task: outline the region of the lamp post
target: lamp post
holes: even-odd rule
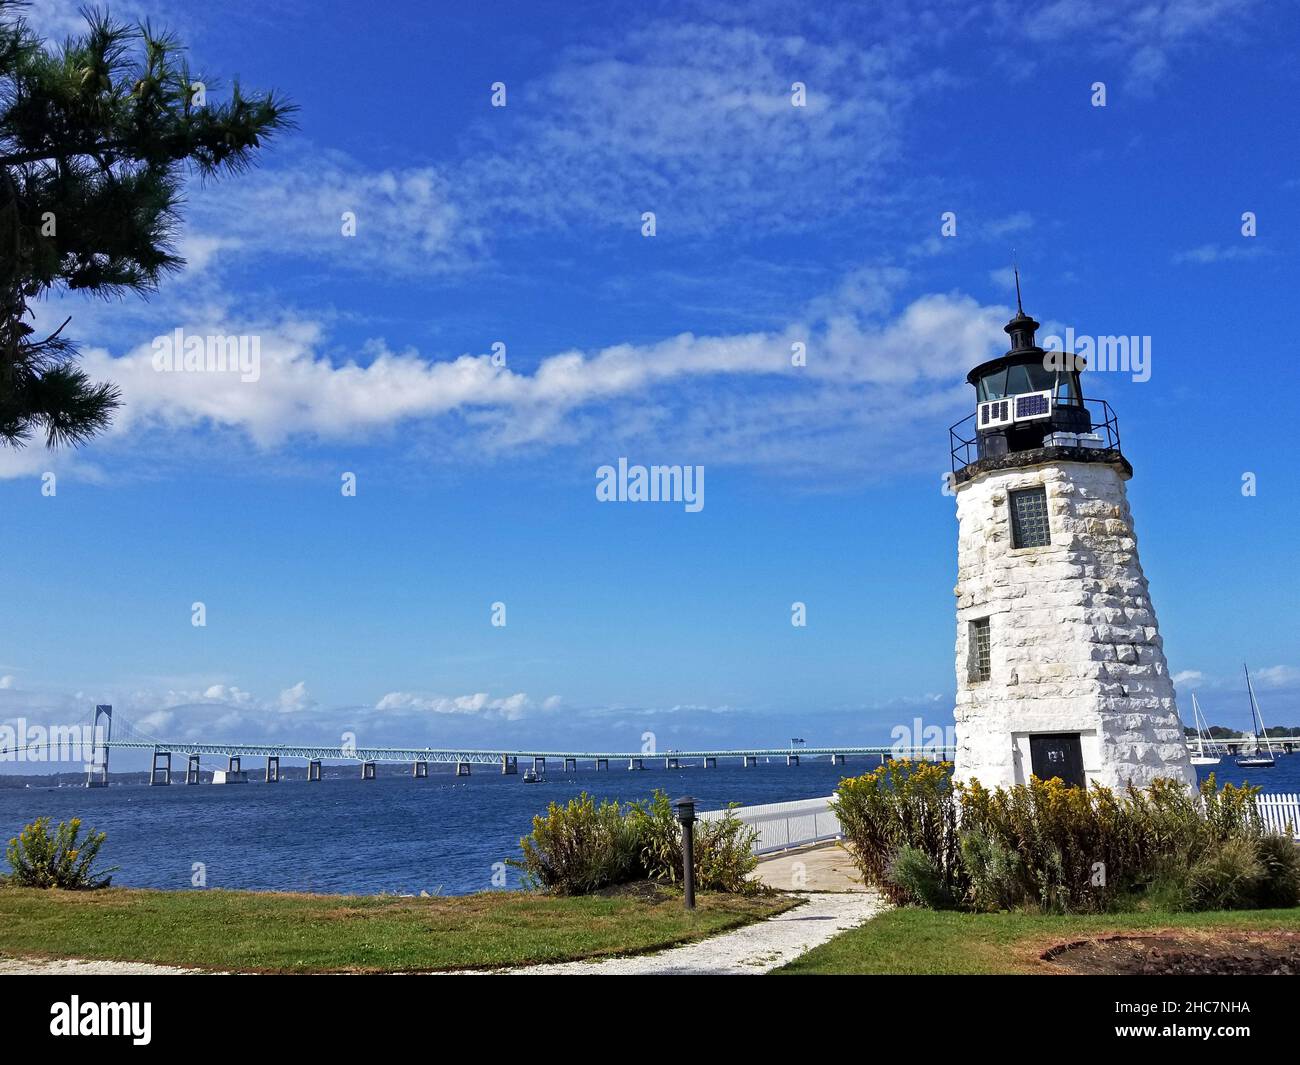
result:
[[[691,910],[695,908],[693,836],[693,826],[696,820],[695,811],[695,800],[691,797],[682,797],[675,801],[678,822],[682,825],[683,843],[683,876],[685,909]]]

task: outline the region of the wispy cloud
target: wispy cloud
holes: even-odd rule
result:
[[[1180,264],[1188,263],[1202,265],[1223,262],[1255,259],[1265,256],[1268,250],[1265,246],[1258,244],[1253,238],[1238,244],[1230,245],[1211,243],[1177,253],[1173,257],[1173,262]]]
[[[233,432],[264,451],[299,444],[378,441],[400,426],[454,426],[461,446],[484,458],[527,451],[536,454],[589,441],[651,442],[702,462],[819,464],[875,451],[887,438],[896,461],[912,462],[907,445],[966,399],[961,374],[1004,344],[1000,327],[1010,311],[958,293],[929,293],[892,310],[902,274],[869,270],[854,273],[780,330],[706,336],[685,333],[648,343],[556,352],[529,370],[494,364],[490,352],[437,359],[375,339],[349,358],[338,358],[323,324],[295,314],[267,321],[242,320],[237,309],[178,324],[191,336],[250,334],[260,339],[259,379],[246,382],[236,373],[158,371],[149,342],[116,357],[101,348],[86,352],[84,362],[91,377],[115,380],[123,389],[126,404],[103,447],[127,452],[148,438],[150,456],[159,450],[155,433],[173,437],[201,430]],[[0,475],[29,475],[35,450],[3,453]],[[76,455],[40,454],[39,468],[75,469]],[[854,438],[853,447],[825,447],[846,434]],[[806,351],[806,365],[795,365],[795,345]]]
[[[1075,51],[1090,52],[1105,60],[1122,64],[1128,89],[1141,94],[1150,93],[1167,76],[1176,62],[1196,49],[1236,36],[1247,38],[1247,17],[1262,7],[1258,0],[1114,0],[1102,5],[1083,0],[1060,0],[1046,5],[994,5],[994,10],[1008,30],[1040,45],[1068,44]]]

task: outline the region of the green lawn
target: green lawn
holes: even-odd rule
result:
[[[891,911],[831,940],[777,971],[784,974],[1007,974],[1044,972],[1038,955],[1052,945],[1099,934],[1132,930],[1177,929],[1283,930],[1300,931],[1300,909],[1240,911],[1187,914],[1121,914],[1101,916],[1047,916],[1012,914],[967,914],[907,908]]]
[[[211,890],[165,891],[123,889],[71,892],[0,887],[0,955],[132,960],[222,970],[278,972],[407,971],[503,966],[646,951],[700,938],[788,909],[792,902],[783,898],[701,894],[694,914],[685,912],[679,891],[660,889],[575,898],[556,898],[521,892],[488,892],[462,897],[410,898],[259,893]]]

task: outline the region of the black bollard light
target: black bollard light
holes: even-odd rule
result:
[[[683,843],[683,877],[685,909],[695,909],[693,835],[693,826],[696,820],[695,811],[695,800],[691,797],[682,797],[675,801],[678,822],[682,825]]]

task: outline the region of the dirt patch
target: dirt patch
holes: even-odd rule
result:
[[[1244,932],[1208,930],[1204,931],[1165,931],[1139,935],[1119,934],[1053,946],[1040,956],[1053,970],[1075,974],[1124,975],[1300,975],[1300,933],[1292,931],[1260,931]]]
[[[643,880],[617,885],[601,889],[593,893],[596,897],[611,898],[632,898],[653,903],[660,903],[676,896],[655,881],[647,880]]]

